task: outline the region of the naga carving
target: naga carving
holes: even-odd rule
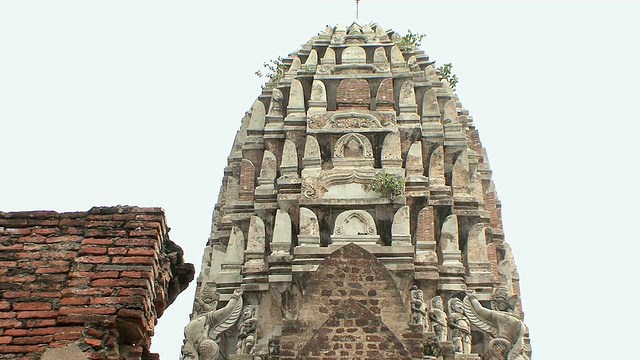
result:
[[[487,352],[485,359],[490,360],[529,360],[528,351],[524,338],[527,331],[526,325],[514,315],[509,312],[515,308],[517,300],[516,296],[510,296],[506,288],[502,287],[498,287],[492,297],[492,309],[485,308],[476,297],[474,291],[468,291],[463,303],[464,312],[472,324],[487,333],[493,338],[489,341]]]
[[[243,304],[242,297],[243,290],[239,289],[235,289],[230,299],[226,306],[220,309],[216,309],[218,296],[205,307],[206,311],[201,313],[196,312],[192,319],[185,328],[185,342],[182,348],[182,360],[220,360],[219,336],[234,325],[240,316]]]

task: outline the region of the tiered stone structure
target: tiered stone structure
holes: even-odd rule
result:
[[[170,240],[163,210],[158,208],[116,207],[96,207],[87,212],[59,213],[52,211],[0,213],[0,359],[80,359],[145,360],[158,359],[159,355],[148,352],[156,321],[194,277],[195,270],[192,264],[184,264],[182,249]]]
[[[400,35],[375,24],[359,25],[328,27],[283,61],[284,75],[268,83],[242,122],[229,158],[198,280],[196,304],[183,349],[183,359],[461,359],[529,359],[528,337],[519,301],[519,279],[509,246],[504,242],[499,201],[492,182],[488,159],[470,116],[446,81],[440,80],[433,63],[424,52],[410,45],[400,49]],[[380,187],[379,179],[394,180],[397,186]],[[246,316],[240,317],[241,306],[250,306]]]

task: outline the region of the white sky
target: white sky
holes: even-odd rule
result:
[[[232,140],[244,114],[259,94],[263,81],[253,74],[267,60],[288,54],[329,25],[354,21],[354,1],[239,1],[225,2],[203,1],[24,1],[0,1],[0,211],[51,209],[59,211],[84,211],[99,205],[161,206],[165,209],[173,240],[183,247],[187,260],[198,267],[209,232],[211,217]],[[361,1],[359,23],[373,21],[402,33],[408,29],[428,35],[421,48],[440,64],[452,62],[459,79],[458,96],[474,118],[490,160],[496,186],[502,201],[506,240],[511,244],[520,273],[524,308],[536,359],[632,359],[636,350],[639,305],[635,267],[640,246],[636,224],[640,199],[634,155],[640,124],[637,109],[640,79],[639,2],[517,1]],[[165,313],[157,326],[152,350],[161,353],[163,360],[177,359],[193,298],[195,283]]]

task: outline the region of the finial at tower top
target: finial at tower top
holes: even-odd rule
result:
[[[356,2],[356,20],[358,19],[359,13],[359,4],[360,0],[355,0]]]

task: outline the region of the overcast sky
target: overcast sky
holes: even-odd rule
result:
[[[355,16],[355,0],[326,1],[22,1],[0,1],[0,211],[36,210],[85,211],[94,206],[118,205],[159,206],[165,209],[173,240],[184,248],[186,258],[199,269],[203,248],[209,235],[212,212],[233,138],[243,115],[259,95],[263,81],[253,74],[266,61],[291,52],[329,25],[352,23]],[[470,111],[489,156],[496,187],[503,205],[504,228],[520,273],[526,324],[530,329],[535,360],[637,359],[638,298],[637,257],[640,247],[637,227],[640,201],[636,152],[640,123],[638,104],[640,69],[638,2],[518,1],[360,1],[360,23],[375,22],[404,34],[408,29],[427,35],[421,47],[438,64],[451,62],[460,80],[457,93],[464,106]],[[166,360],[177,359],[193,298],[195,283],[160,318],[151,348]]]

